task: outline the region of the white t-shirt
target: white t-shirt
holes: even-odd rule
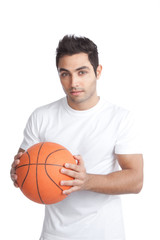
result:
[[[102,99],[100,99],[96,106],[88,110],[80,111],[74,110],[69,106],[66,97],[54,102],[36,109],[30,117],[24,131],[24,139],[21,145],[22,149],[26,150],[35,143],[42,142],[53,142],[58,143],[64,146],[74,155],[80,154],[84,161],[87,173],[98,174],[107,174],[119,170],[119,166],[114,154],[126,154],[141,153],[134,124],[134,120],[131,113],[127,110],[112,104]],[[110,195],[88,191],[79,191],[72,193],[61,202],[54,204],[45,206],[45,215],[42,233],[40,240],[125,240],[124,231],[120,197],[117,195]]]

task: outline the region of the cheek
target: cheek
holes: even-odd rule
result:
[[[68,83],[69,82],[61,80],[61,84],[64,89],[65,89],[69,88]]]
[[[89,79],[89,81],[86,81],[86,87],[89,88],[95,88],[96,86],[96,80],[97,79],[93,78],[93,75],[92,78]]]

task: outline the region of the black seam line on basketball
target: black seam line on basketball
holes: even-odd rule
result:
[[[52,152],[46,157],[45,161],[45,165],[48,164],[46,163],[50,155],[52,155],[54,153],[59,151],[66,150],[65,148],[61,148],[63,149],[58,149]]]
[[[21,186],[21,190],[22,190],[24,183],[28,175],[30,167],[30,156],[28,152],[25,153],[27,154],[29,159],[28,170],[24,179]]]
[[[50,177],[47,171],[46,166],[45,164],[45,170],[47,175],[52,182],[62,191],[64,190]]]
[[[47,157],[45,161],[45,170],[47,175],[54,184],[62,191],[64,190],[50,177],[47,171],[46,167],[47,163],[46,164],[47,160],[51,154],[53,154],[58,151],[65,150],[66,150],[64,147],[63,149],[59,149],[55,151],[50,153]]]
[[[37,191],[41,202],[44,204],[44,203],[41,197],[38,184],[38,163],[40,152],[44,143],[42,143],[39,149],[37,157],[36,171],[36,179]]]
[[[54,166],[63,167],[63,165],[53,164],[47,163],[49,164],[42,163],[38,163],[38,165],[47,165]],[[19,165],[16,169],[30,165],[30,166],[33,165],[37,165],[37,163],[30,163],[28,164],[24,164],[20,166]]]
[[[58,151],[61,151],[61,150],[66,150],[65,148],[62,148],[62,149],[58,149],[52,152],[46,158],[44,166],[46,164],[46,165],[52,165],[52,164],[46,164],[46,162],[50,155]],[[24,164],[24,165],[18,166],[16,167],[16,169],[24,166],[27,166],[28,164]],[[62,165],[55,164],[55,166],[61,166],[61,167],[64,167]],[[43,163],[38,163],[38,165],[43,165]],[[34,164],[30,164],[30,165],[37,165],[37,163]],[[44,144],[43,142],[41,146]],[[54,165],[54,164],[53,164]]]

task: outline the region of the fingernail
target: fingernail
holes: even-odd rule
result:
[[[68,162],[67,164],[66,162],[65,167],[67,167],[68,169],[69,166]]]
[[[61,185],[64,185],[64,181],[61,181]]]
[[[66,171],[62,168],[61,171],[63,173]]]

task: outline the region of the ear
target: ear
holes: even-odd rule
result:
[[[102,65],[99,65],[97,68],[97,79],[99,79],[101,75],[102,69]]]

